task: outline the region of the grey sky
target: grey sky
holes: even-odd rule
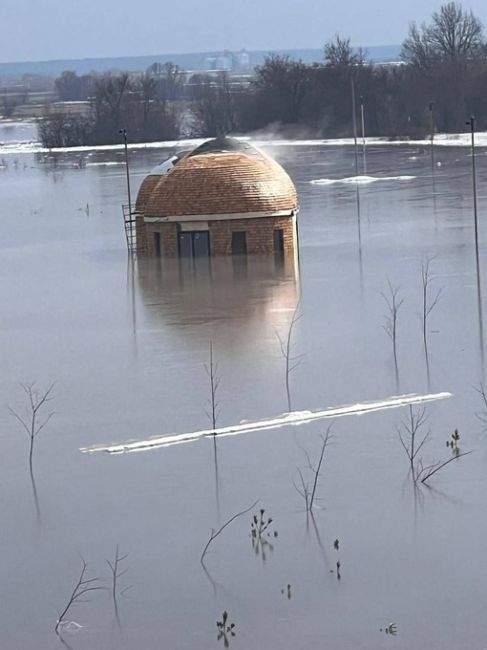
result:
[[[0,61],[10,61],[135,55],[245,48],[249,49],[310,48],[319,47],[337,32],[350,36],[354,45],[384,45],[400,43],[406,34],[409,22],[426,20],[442,2],[431,0],[279,0],[0,0],[0,16],[2,27],[0,43]],[[487,24],[487,1],[473,0],[464,6],[470,8]]]

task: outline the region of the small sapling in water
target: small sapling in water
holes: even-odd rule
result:
[[[451,436],[450,440],[447,440],[446,445],[451,448],[453,454],[457,456],[460,454],[460,446],[459,448],[460,435],[458,431],[458,429],[455,429],[453,434]]]
[[[301,318],[302,314],[299,314],[300,303],[298,302],[294,311],[287,334],[286,340],[282,339],[278,332],[275,332],[280,345],[281,353],[285,361],[285,382],[288,412],[291,412],[292,408],[290,384],[290,375],[297,367],[301,363],[302,355],[293,355],[293,344],[292,340],[293,330],[296,323]]]
[[[391,623],[384,628],[380,628],[380,631],[392,636],[396,636],[398,632],[397,631],[397,627],[395,623]]]
[[[229,647],[229,637],[235,637],[235,624],[229,622],[228,613],[226,610],[222,614],[222,620],[215,622],[218,630],[218,634],[217,641],[223,639],[225,649]]]
[[[259,514],[254,514],[251,521],[251,530],[250,535],[252,542],[252,547],[257,555],[261,555],[264,562],[266,559],[266,550],[273,551],[273,545],[266,539],[272,536],[277,539],[278,535],[276,530],[271,531],[270,526],[273,522],[272,517],[265,517],[265,509],[260,509]]]
[[[381,294],[385,301],[387,306],[387,313],[385,317],[385,322],[383,326],[384,330],[391,340],[393,351],[394,362],[397,380],[398,376],[397,342],[397,330],[398,314],[399,310],[404,303],[404,299],[399,298],[400,287],[394,287],[389,279],[388,282],[388,294],[384,293]]]
[[[212,341],[210,341],[209,348],[209,365],[205,364],[205,368],[210,384],[210,396],[208,400],[209,411],[207,411],[207,415],[210,420],[214,435],[220,411],[218,397],[218,392],[221,380],[221,376],[218,371],[218,364],[214,361],[213,354],[213,346]]]

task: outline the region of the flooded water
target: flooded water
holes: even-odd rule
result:
[[[32,126],[0,126],[0,219],[1,361],[0,392],[2,548],[0,636],[2,648],[50,650],[64,643],[75,650],[224,648],[216,623],[226,610],[234,629],[226,638],[232,649],[273,648],[481,650],[487,646],[487,625],[483,614],[487,599],[486,526],[487,442],[481,419],[487,408],[476,390],[483,379],[469,149],[445,145],[437,150],[434,179],[428,150],[421,145],[370,144],[367,151],[367,171],[355,184],[353,147],[268,142],[265,149],[282,163],[296,183],[300,197],[298,261],[251,258],[245,264],[219,258],[199,268],[150,259],[131,261],[126,252],[121,210],[126,194],[123,150],[48,153],[29,151],[25,142],[36,137]],[[453,457],[446,442],[458,428],[460,450],[475,452],[452,462],[415,490],[398,433],[409,414],[408,406],[389,403],[392,396],[449,394],[425,403],[429,438],[418,455],[424,466]],[[33,467],[38,503],[36,510],[28,460],[29,439],[7,407],[25,414],[26,401],[18,382],[36,382],[41,391],[55,381],[47,413],[56,412],[35,440]],[[133,192],[151,168],[174,151],[174,146],[129,151]],[[53,630],[82,570],[80,555],[88,565],[86,577],[105,587],[69,609],[57,638]],[[487,281],[484,214],[487,207],[486,148],[478,150],[482,299]],[[216,438],[198,434],[209,429],[209,341],[220,379]],[[421,264],[431,259],[430,301],[441,288],[441,297],[427,319],[428,358],[423,346]],[[293,419],[280,418],[288,409],[285,366],[278,335],[285,340],[297,307],[290,347],[299,364],[289,376]],[[312,517],[307,514],[299,471],[311,490],[324,434],[332,420],[331,436],[320,471]],[[79,450],[147,440],[155,435],[173,441],[134,453],[83,453]],[[397,292],[397,369],[387,328],[388,280]],[[262,508],[273,521],[257,545],[251,533],[252,516]],[[110,569],[118,545],[123,556],[117,588],[118,620],[112,599]],[[312,419],[303,411],[320,411],[351,404],[340,417]],[[209,545],[203,567],[199,560],[211,533],[259,500],[250,510],[230,523]],[[243,420],[251,421],[242,435],[225,435]],[[355,404],[377,403],[359,416]]]

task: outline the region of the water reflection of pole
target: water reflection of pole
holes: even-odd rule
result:
[[[129,254],[127,260],[127,298],[130,303],[134,349],[135,356],[137,356],[137,315],[135,289],[135,261],[133,255]]]
[[[216,438],[216,434],[213,435],[214,459],[214,466],[215,488],[215,493],[217,513],[218,521],[220,520],[220,495],[219,482],[218,459],[218,454]]]
[[[126,172],[127,192],[128,198],[129,216],[132,213],[131,208],[131,196],[130,185],[129,166],[128,155],[127,136],[127,132],[125,128],[119,130],[119,133],[122,134],[124,140],[125,158],[126,168]]]
[[[475,117],[472,115],[470,119],[466,124],[470,126],[471,132],[471,149],[472,171],[472,183],[473,195],[474,217],[475,248],[476,258],[477,288],[479,325],[480,343],[480,348],[482,368],[482,375],[484,372],[484,354],[483,331],[483,318],[482,309],[481,286],[479,250],[478,214],[477,205],[476,165],[475,150]]]
[[[360,96],[361,118],[362,143],[363,163],[363,174],[365,175],[367,174],[366,151],[365,128],[365,122],[364,101],[363,96]]]

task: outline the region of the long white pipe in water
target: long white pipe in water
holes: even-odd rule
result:
[[[195,432],[168,434],[153,437],[143,440],[136,440],[117,444],[92,446],[79,449],[84,453],[106,452],[112,454],[119,454],[144,451],[196,441],[205,438],[232,436],[259,431],[280,428],[286,426],[295,426],[327,418],[334,418],[352,415],[357,415],[415,404],[446,399],[453,395],[448,392],[422,395],[412,394],[390,397],[382,400],[365,402],[329,408],[318,411],[302,411],[287,413],[277,417],[253,421],[244,421],[238,424],[211,430],[204,430]]]

